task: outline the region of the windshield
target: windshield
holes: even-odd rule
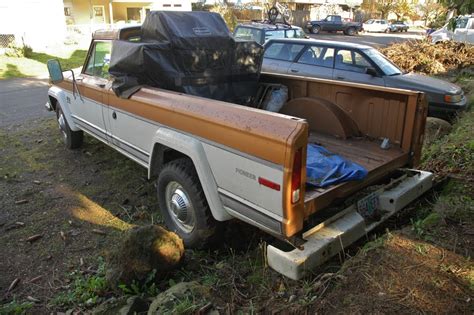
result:
[[[235,30],[234,37],[237,40],[248,40],[255,41],[259,43],[261,42],[261,37],[262,31],[254,28],[240,27],[239,27]]]
[[[398,68],[382,54],[375,49],[371,48],[372,49],[364,49],[363,51],[384,73],[386,75],[390,76],[402,74],[401,70]]]

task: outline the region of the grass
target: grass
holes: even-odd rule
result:
[[[16,314],[24,314],[33,307],[33,303],[31,302],[19,302],[15,300],[12,301],[6,304],[0,305],[0,314]]]
[[[61,306],[66,306],[77,305],[82,306],[84,305],[89,306],[94,305],[101,301],[101,297],[105,293],[107,286],[105,276],[105,263],[103,259],[99,257],[98,267],[97,272],[93,275],[85,276],[80,273],[75,271],[70,274],[71,280],[71,287],[68,291],[60,293],[52,300],[51,304]]]
[[[47,69],[46,64],[49,59],[58,59],[62,66],[63,70],[76,68],[82,66],[87,52],[86,50],[75,50],[67,52],[69,51],[60,52],[55,55],[45,54],[47,53],[33,52],[27,54],[27,57],[16,57],[0,56],[0,79],[20,78],[44,76],[47,76]]]

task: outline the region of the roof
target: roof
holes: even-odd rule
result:
[[[281,23],[272,24],[263,22],[258,22],[254,21],[252,22],[239,24],[237,27],[241,26],[246,27],[250,27],[250,28],[270,30],[283,29],[301,29],[300,27],[292,25],[289,25]]]
[[[317,44],[334,47],[339,48],[348,48],[365,49],[374,48],[372,47],[367,45],[355,44],[356,43],[342,42],[325,40],[307,39],[300,39],[284,38],[281,38],[277,39],[271,39],[264,45],[267,46],[272,42],[276,42],[291,43],[307,45],[310,44]]]
[[[104,40],[115,40],[120,39],[122,40],[127,39],[134,36],[140,36],[141,34],[141,27],[139,26],[126,26],[128,27],[123,27],[118,29],[100,30],[98,30],[94,32],[92,37],[93,39]]]

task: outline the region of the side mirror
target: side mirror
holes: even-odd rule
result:
[[[55,59],[51,59],[47,61],[47,66],[49,74],[50,80],[53,84],[62,82],[64,79],[62,69],[59,60]]]
[[[366,70],[366,74],[373,76],[377,76],[378,75],[376,70],[373,68],[368,67]]]

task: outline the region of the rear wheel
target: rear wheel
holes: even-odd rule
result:
[[[321,27],[317,25],[316,25],[311,28],[311,32],[314,34],[319,34],[321,30]]]
[[[59,129],[63,138],[65,144],[68,149],[74,149],[78,148],[82,145],[83,141],[83,131],[72,131],[69,126],[66,119],[59,102],[56,106],[56,113]]]
[[[211,213],[201,185],[193,164],[190,159],[185,158],[172,161],[164,165],[159,175],[157,183],[157,190],[159,207],[164,220],[167,227],[181,237],[186,247],[191,248],[201,248],[206,246],[213,240],[217,230],[218,222],[214,220]]]

